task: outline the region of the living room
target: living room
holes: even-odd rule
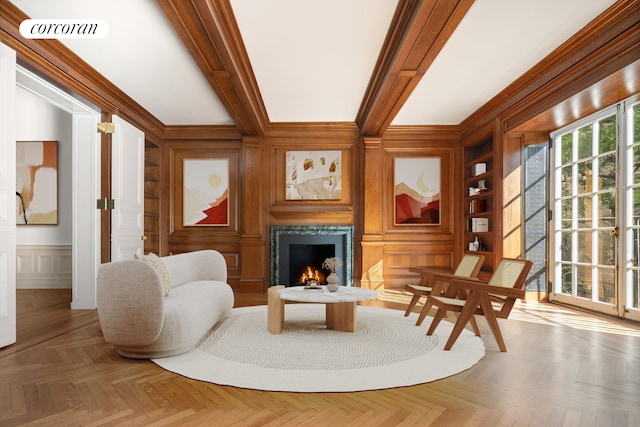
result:
[[[252,298],[273,284],[270,234],[272,226],[352,226],[354,230],[352,284],[384,292],[399,292],[407,282],[417,283],[419,277],[408,269],[419,264],[452,268],[468,249],[475,233],[465,233],[468,177],[463,171],[474,161],[465,154],[490,141],[492,154],[485,163],[493,165],[492,231],[482,235],[487,262],[482,275],[489,278],[501,257],[526,257],[524,223],[521,175],[526,147],[546,143],[551,132],[600,110],[638,95],[638,8],[634,1],[618,1],[549,55],[455,124],[395,125],[391,124],[445,41],[434,36],[430,49],[411,48],[409,41],[419,39],[420,30],[428,27],[426,13],[413,11],[414,2],[399,2],[396,30],[402,35],[385,43],[388,48],[365,92],[359,113],[349,121],[297,122],[270,120],[273,113],[267,115],[245,57],[233,42],[237,24],[231,26],[228,13],[234,2],[214,2],[211,21],[222,22],[216,29],[217,38],[210,35],[215,26],[196,12],[197,7],[160,2],[169,23],[188,22],[177,29],[183,40],[192,40],[189,51],[208,50],[194,59],[200,68],[209,70],[208,81],[227,111],[232,123],[200,126],[164,123],[59,43],[22,39],[17,28],[25,16],[8,1],[1,5],[0,41],[16,51],[19,64],[96,106],[107,123],[116,114],[144,132],[149,160],[147,172],[157,178],[148,205],[157,207],[145,215],[145,251],[166,255],[212,248],[222,252],[228,265],[228,280],[238,298]],[[185,159],[227,159],[229,179],[228,223],[214,227],[186,226],[183,211]],[[394,170],[407,158],[439,159],[441,210],[437,225],[402,224],[396,214]],[[292,200],[287,196],[287,158],[295,151],[339,153],[342,165],[340,198],[320,200]],[[101,197],[109,198],[112,192],[109,176],[110,134],[100,134],[103,164]],[[101,214],[99,259],[104,262],[111,260],[109,211]],[[547,300],[552,292],[546,279],[527,284],[527,301]],[[449,22],[458,23],[472,2],[454,2],[459,8]],[[421,20],[422,26],[413,27],[399,18]],[[442,24],[445,40],[454,31]],[[548,273],[543,262],[538,269]],[[46,139],[64,139],[54,135]]]

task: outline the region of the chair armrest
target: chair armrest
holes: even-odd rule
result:
[[[510,298],[525,298],[525,289],[506,287],[491,285],[481,281],[465,278],[453,278],[450,282],[450,288],[463,288],[469,291],[475,291],[484,292],[490,294],[498,295]]]
[[[452,274],[442,273],[440,274],[434,275],[433,280],[437,281],[441,281],[450,282],[454,280],[462,280],[471,282],[476,283],[488,283],[479,279],[480,278],[472,277],[459,276]]]
[[[421,266],[414,267],[409,267],[409,271],[414,273],[418,273],[425,277],[425,275],[432,276],[438,274],[450,274],[454,272],[453,268],[445,267]]]
[[[155,269],[145,262],[138,260],[127,260],[104,264],[99,267],[97,279],[97,304],[99,321],[106,341],[116,345],[131,346],[139,346],[151,344],[157,339],[163,327],[164,321],[164,309],[165,297],[161,278]]]

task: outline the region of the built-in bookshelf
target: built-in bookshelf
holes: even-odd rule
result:
[[[485,262],[481,272],[488,276],[493,272],[494,266],[495,226],[495,187],[497,183],[494,176],[494,160],[493,139],[491,137],[464,146],[463,150],[464,156],[464,184],[465,188],[464,207],[464,253],[475,252],[482,253],[485,257]]]
[[[160,163],[160,148],[146,140],[145,147],[144,189],[144,231],[145,235],[144,248],[145,253],[153,252],[159,255],[160,243],[160,180],[161,176]]]

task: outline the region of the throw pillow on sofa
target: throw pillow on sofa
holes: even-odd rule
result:
[[[151,252],[151,253],[141,256],[136,253],[134,256],[134,258],[142,261],[147,263],[153,267],[157,271],[161,278],[164,289],[164,295],[167,296],[171,289],[171,285],[170,276],[168,271],[166,267],[161,258],[156,255],[156,254]]]

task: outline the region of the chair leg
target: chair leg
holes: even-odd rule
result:
[[[426,334],[427,336],[431,336],[434,332],[440,322],[444,317],[446,313],[446,309],[439,308],[438,312],[435,315],[433,320]]]
[[[469,321],[470,321],[471,324],[474,331],[475,335],[479,337],[481,336],[476,320],[474,315],[472,315]]]
[[[450,350],[466,325],[472,317],[478,306],[478,296],[476,292],[470,292],[469,295],[461,312],[444,347],[444,350]]]
[[[502,353],[507,351],[495,314],[488,295],[484,293],[480,299],[480,306],[493,334],[499,348]]]
[[[424,320],[433,304],[431,303],[427,300],[425,303],[424,307],[423,307],[416,323],[416,326],[420,326]]]
[[[421,296],[420,294],[414,294],[404,314],[405,317],[409,316],[415,306],[419,300]]]

